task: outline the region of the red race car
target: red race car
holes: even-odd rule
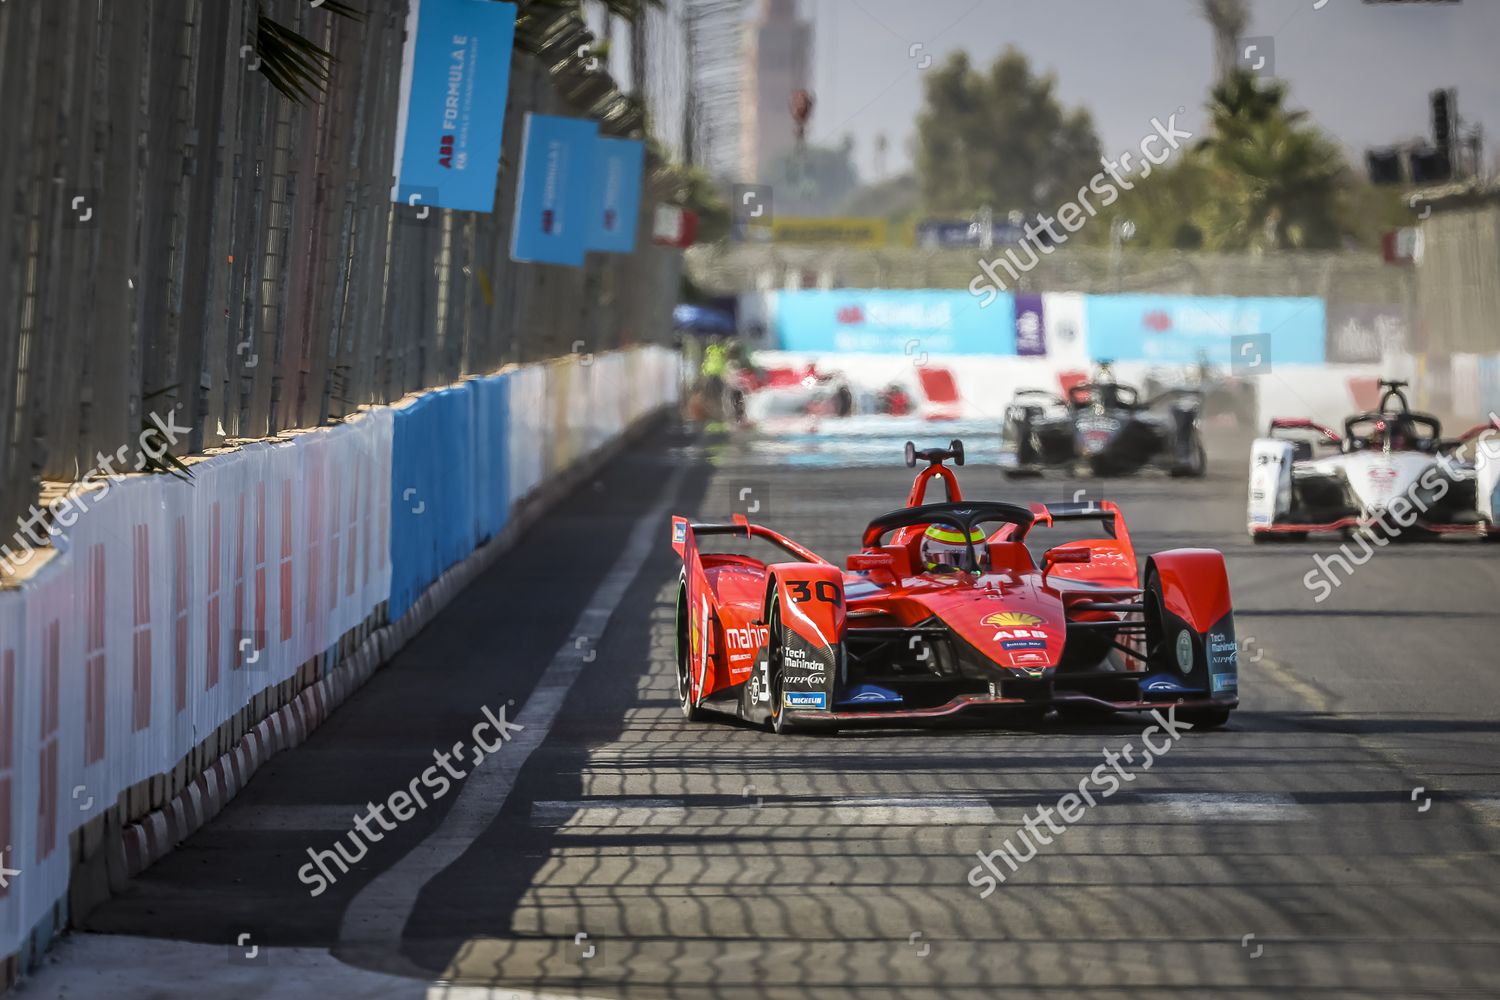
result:
[[[674,516],[671,541],[683,560],[676,615],[676,663],[680,706],[690,720],[711,710],[767,724],[777,733],[936,718],[974,710],[1114,712],[1168,709],[1198,728],[1223,725],[1237,704],[1237,646],[1224,556],[1213,549],[1179,549],[1155,553],[1140,568],[1121,512],[1113,502],[1030,504],[965,500],[947,460],[963,465],[962,443],[954,440],[946,450],[905,448],[908,467],[926,460],[904,507],[871,520],[844,570],[784,535],[736,515],[731,524],[700,524]],[[1077,534],[1090,536],[1041,550],[1036,543],[1048,533]],[[945,486],[946,502],[924,503],[927,487],[936,478]],[[762,546],[775,553],[769,563],[745,552]],[[737,551],[707,552],[700,545]]]

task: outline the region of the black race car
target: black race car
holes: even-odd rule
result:
[[[1198,423],[1203,403],[1199,391],[1172,389],[1144,403],[1135,388],[1103,379],[1071,386],[1064,398],[1034,388],[1019,391],[1007,408],[1002,435],[1002,451],[1014,459],[1004,472],[1011,478],[1040,475],[1047,468],[1072,469],[1082,462],[1093,475],[1125,475],[1153,465],[1177,477],[1202,477],[1207,463]]]

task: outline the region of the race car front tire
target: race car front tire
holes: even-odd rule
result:
[[[1148,652],[1164,650],[1170,627],[1167,623],[1168,613],[1160,575],[1153,566],[1147,574],[1143,593],[1144,617],[1146,624],[1145,642]],[[1227,723],[1232,710],[1228,707],[1210,706],[1179,708],[1176,712],[1176,717],[1186,721],[1196,729],[1207,730],[1219,728]],[[1148,669],[1155,670],[1158,665],[1148,660]],[[1204,662],[1201,667],[1205,672],[1211,668]]]
[[[794,722],[785,711],[782,676],[785,660],[782,648],[783,642],[779,596],[773,596],[767,619],[769,630],[768,647],[771,701],[769,727],[772,732],[779,736],[791,734],[816,733],[832,734],[837,732],[837,726]]]

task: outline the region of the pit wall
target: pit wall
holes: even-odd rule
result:
[[[476,548],[491,552],[521,514],[535,517],[579,471],[678,398],[681,375],[677,355],[656,346],[516,368],[365,411],[340,426],[293,433],[194,461],[190,485],[164,476],[128,475],[84,494],[50,558],[17,587],[0,591],[0,842],[9,885],[0,889],[0,949],[6,986],[29,967],[54,934],[213,815],[269,754],[298,742],[473,574]]]

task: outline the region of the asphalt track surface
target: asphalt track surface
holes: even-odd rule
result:
[[[668,434],[622,456],[469,589],[298,749],[276,756],[217,819],[92,915],[24,994],[61,997],[612,996],[1493,996],[1500,987],[1500,615],[1500,547],[1456,541],[1384,548],[1321,604],[1301,580],[1336,543],[1251,546],[1243,529],[1246,439],[1215,435],[1208,479],[1006,482],[975,438],[962,480],[969,496],[1014,499],[1112,498],[1122,503],[1139,551],[1206,545],[1226,552],[1237,605],[1243,706],[1221,732],[1191,732],[1035,855],[985,900],[966,878],[976,854],[1014,836],[1032,809],[1054,803],[1148,725],[1134,716],[1098,723],[982,724],[780,738],[738,722],[684,722],[673,699],[671,619],[676,572],[665,511],[717,519],[760,502],[754,516],[840,561],[868,519],[900,504],[909,483],[897,432],[878,437],[723,440]],[[350,873],[316,899],[296,877],[310,847],[327,848],[350,830],[353,812],[405,785],[492,710],[513,701],[509,717],[528,726],[448,794],[383,838]],[[262,946],[251,960],[236,955],[240,934]],[[930,444],[951,436],[937,426],[919,429]]]

